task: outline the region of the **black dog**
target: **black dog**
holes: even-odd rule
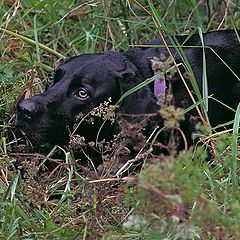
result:
[[[152,58],[164,55],[167,60],[170,55],[165,47],[147,47],[132,48],[125,52],[106,52],[95,54],[86,54],[68,59],[49,75],[49,83],[44,93],[32,97],[19,103],[17,109],[17,125],[34,144],[42,144],[46,143],[62,145],[69,143],[69,135],[75,124],[82,120],[92,109],[111,98],[112,105],[116,103],[122,95],[135,86],[154,75],[152,68]],[[203,51],[206,56],[206,66],[208,89],[208,95],[218,100],[209,99],[208,116],[212,127],[233,120],[235,112],[220,103],[221,102],[235,110],[240,100],[240,50],[238,34],[232,30],[209,32],[203,35],[205,49],[203,50],[203,44],[199,35],[195,34],[190,37],[180,35],[176,39],[191,67],[201,93],[203,89],[202,85],[203,73]],[[161,83],[152,82],[142,87],[122,100],[117,112],[126,115],[135,115],[159,113],[158,94],[165,95],[170,87],[173,95],[174,106],[186,108],[193,104],[179,73],[175,73],[170,84],[162,75]],[[88,141],[94,141],[98,136],[98,139],[111,139],[116,130],[116,124],[103,123],[102,117],[95,117],[94,124],[87,122],[82,123],[76,132]],[[186,120],[181,123],[190,144],[191,134],[194,128],[190,121],[187,115]],[[171,45],[170,50],[177,64],[183,63],[181,54]],[[193,95],[197,99],[188,77],[186,81]],[[164,45],[160,39],[151,43],[151,45]],[[191,110],[190,116],[198,116],[197,111]],[[184,74],[185,68],[180,64],[180,71]],[[167,44],[172,45],[171,39],[166,38]],[[162,124],[161,116],[157,123]]]

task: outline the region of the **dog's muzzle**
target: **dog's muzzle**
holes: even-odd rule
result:
[[[36,103],[32,101],[27,100],[23,100],[25,101],[20,102],[17,107],[17,111],[16,116],[17,116],[16,123],[17,128],[18,126],[21,127],[21,126],[24,122],[28,122],[32,120],[36,115],[38,108]]]

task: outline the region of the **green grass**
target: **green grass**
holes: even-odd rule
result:
[[[160,156],[151,159],[151,163],[146,164],[138,178],[124,178],[121,182],[114,179],[99,178],[96,172],[89,167],[81,166],[69,150],[56,147],[45,155],[31,151],[31,145],[18,136],[12,124],[17,103],[23,98],[43,91],[48,72],[58,64],[61,59],[82,53],[97,52],[114,49],[123,51],[134,45],[141,45],[152,39],[159,37],[163,32],[171,38],[172,46],[176,48],[184,61],[185,68],[191,73],[191,68],[174,35],[200,33],[218,28],[231,29],[240,29],[240,10],[237,1],[197,1],[193,0],[185,1],[90,1],[83,3],[75,0],[51,1],[23,0],[19,6],[16,1],[0,1],[0,148],[0,239],[240,239],[239,158],[238,136],[240,108],[234,109],[233,129],[223,131],[197,125],[198,133],[205,144],[214,143],[215,159],[207,164],[205,147],[195,147],[178,155]],[[191,83],[198,97],[193,105],[184,111],[186,112],[198,106],[205,114],[201,117],[207,119],[207,107],[209,101],[219,101],[208,95],[206,75],[204,75],[204,93],[202,98],[193,75]],[[120,100],[147,84],[154,79],[149,79],[124,95]],[[156,134],[150,144],[155,145]],[[202,72],[206,72],[205,64]]]

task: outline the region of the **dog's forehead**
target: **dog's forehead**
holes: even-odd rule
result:
[[[78,72],[84,74],[99,72],[104,72],[108,73],[116,71],[122,71],[125,67],[125,59],[122,54],[115,52],[104,52],[106,53],[90,54],[85,54],[77,56],[70,58],[63,63],[63,64],[58,67],[65,72],[74,71],[75,73]]]

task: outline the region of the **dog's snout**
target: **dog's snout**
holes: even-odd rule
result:
[[[17,111],[17,115],[23,120],[31,120],[34,115],[35,115],[37,108],[36,103],[32,101],[26,100],[23,101],[18,104]]]

